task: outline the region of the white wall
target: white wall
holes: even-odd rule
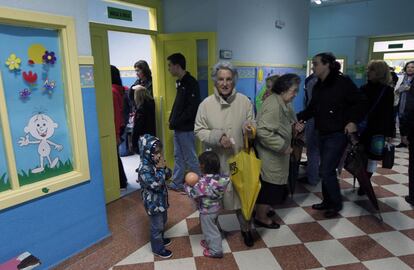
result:
[[[391,35],[414,33],[412,19],[414,7],[414,0],[371,0],[370,1],[317,8],[312,8],[310,12],[309,39],[309,57],[323,50],[331,51],[337,54],[347,55],[349,60],[348,63],[352,66],[358,60],[364,62],[368,61],[368,37],[376,36]]]
[[[115,3],[111,3],[100,0],[84,0],[88,6],[88,11],[89,21],[113,25],[146,29],[149,29],[149,14],[148,10],[132,5],[128,4],[123,5]],[[132,21],[127,21],[108,18],[108,14],[107,9],[108,6],[123,9],[130,10],[132,13]]]
[[[145,60],[151,67],[151,36],[131,33],[108,31],[108,37],[110,60],[111,65],[114,65],[118,67],[133,67],[135,62],[139,60]]]
[[[83,0],[38,0],[34,1],[20,0],[0,0],[0,6],[7,7],[23,9],[42,12],[51,14],[60,15],[70,16],[75,18],[76,30],[77,37],[78,53],[81,55],[91,55],[91,47],[89,31],[88,18],[88,7],[87,1]]]
[[[216,32],[218,28],[217,16],[218,12],[218,0],[163,0],[163,12],[164,32],[168,33],[179,32]],[[219,2],[225,2],[224,0]]]
[[[306,63],[308,35],[309,1],[305,0],[259,0],[255,1],[245,0],[228,0],[224,1],[208,0],[175,0],[173,1],[163,1],[164,13],[164,30],[169,33],[176,32],[188,32],[211,31],[217,32],[218,40],[218,49],[227,49],[233,51],[233,61],[255,62],[279,64],[300,64]],[[285,20],[286,26],[280,30],[275,28],[275,19]]]

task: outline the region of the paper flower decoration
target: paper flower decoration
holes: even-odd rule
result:
[[[26,88],[24,89],[19,92],[20,98],[24,100],[28,98],[31,94],[31,91],[28,89]]]
[[[37,80],[37,74],[32,72],[32,71],[27,72],[29,73],[23,72],[23,77],[26,82],[30,84],[34,84]]]
[[[53,92],[54,87],[55,89],[56,82],[52,80],[46,79],[46,80],[43,85],[44,89],[48,91],[49,94],[52,94]]]
[[[9,57],[6,62],[6,64],[8,67],[10,71],[17,70],[18,70],[21,62],[21,59],[17,57],[13,52]]]
[[[50,51],[45,51],[45,53],[42,57],[42,58],[44,62],[44,63],[48,64],[52,64],[52,65],[54,64],[56,60],[55,53],[52,51],[48,52]]]

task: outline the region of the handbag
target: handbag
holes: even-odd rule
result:
[[[392,169],[393,165],[394,165],[395,153],[395,146],[391,144],[387,143],[386,142],[383,153],[382,168],[388,169]]]
[[[378,159],[381,159],[383,155],[384,151],[385,143],[385,136],[383,135],[373,135],[370,142],[370,146],[369,150],[371,155],[378,157]]]
[[[349,148],[346,154],[345,162],[344,163],[344,167],[347,171],[353,175],[357,175],[366,169],[368,158],[365,152],[364,148],[362,144],[358,142],[354,143],[351,143]]]
[[[384,86],[380,95],[374,104],[370,109],[368,113],[366,115],[363,120],[359,122],[357,126],[359,135],[360,135],[366,130],[368,122],[368,118],[369,116],[376,107],[384,94],[386,89],[386,85],[385,88]]]

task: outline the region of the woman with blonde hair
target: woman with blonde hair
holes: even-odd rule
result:
[[[377,166],[377,160],[382,160],[384,145],[386,141],[391,142],[393,136],[395,123],[393,110],[394,98],[394,93],[393,89],[390,85],[391,79],[391,75],[389,67],[385,61],[381,60],[371,60],[367,67],[367,76],[368,82],[361,87],[361,91],[365,94],[368,100],[368,110],[364,120],[366,120],[366,127],[361,135],[361,142],[363,143],[369,159],[366,170],[366,174],[371,177]],[[365,192],[360,188],[358,192],[359,195],[363,195]]]
[[[155,109],[155,104],[154,100],[147,89],[142,86],[138,86],[134,92],[135,114],[134,121],[134,125],[132,135],[132,142],[133,150],[138,154],[138,145],[139,137],[145,134],[149,134],[156,137]]]

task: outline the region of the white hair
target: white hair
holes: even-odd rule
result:
[[[228,70],[232,72],[233,81],[234,85],[237,83],[238,77],[238,72],[236,68],[229,62],[225,61],[220,61],[214,65],[211,75],[212,80],[216,83],[217,81],[217,74],[219,70]]]

